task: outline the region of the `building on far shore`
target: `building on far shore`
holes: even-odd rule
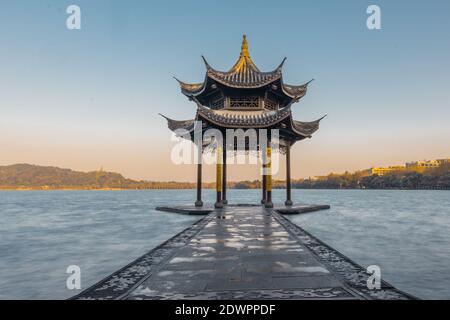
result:
[[[403,166],[376,167],[369,169],[369,175],[377,175],[381,176],[390,173],[404,171],[413,171],[421,173],[428,169],[438,168],[439,167],[450,163],[450,159],[438,159],[434,160],[423,160],[408,162]]]
[[[406,167],[404,166],[391,166],[387,167],[374,167],[370,169],[369,170],[370,175],[377,175],[382,176],[389,173],[402,171],[406,170]]]
[[[422,172],[428,169],[436,168],[441,166],[450,162],[450,159],[437,159],[435,160],[426,160],[411,162],[406,163],[406,169],[415,171],[420,172]]]

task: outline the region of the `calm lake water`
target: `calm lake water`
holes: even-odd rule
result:
[[[198,218],[178,214],[158,212],[153,209],[158,205],[191,203],[195,196],[195,190],[152,190],[148,191],[60,191],[0,192],[0,299],[65,299],[77,293],[66,289],[66,268],[70,265],[79,265],[82,273],[82,287],[86,288],[138,257],[195,222]],[[294,190],[294,198],[299,202],[332,205],[331,210],[290,217],[294,222],[362,265],[379,265],[384,279],[401,289],[421,298],[435,298],[450,299],[450,191],[303,190]],[[230,202],[252,203],[259,202],[260,190],[229,190]],[[206,190],[204,198],[212,202],[215,198],[212,190]],[[275,190],[274,199],[281,202],[285,191]]]

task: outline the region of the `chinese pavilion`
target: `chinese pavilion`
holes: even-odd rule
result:
[[[202,122],[202,132],[212,128],[225,133],[225,129],[266,129],[268,133],[268,139],[265,146],[258,142],[258,148],[261,152],[265,169],[262,175],[262,204],[269,208],[273,207],[272,196],[271,156],[272,150],[271,129],[278,129],[279,148],[286,156],[286,206],[292,206],[291,191],[291,168],[290,149],[296,142],[312,136],[319,128],[319,124],[322,118],[312,122],[304,122],[293,120],[291,106],[305,96],[309,82],[302,85],[291,85],[284,83],[282,70],[286,57],[275,70],[267,72],[260,71],[250,57],[246,36],[244,35],[239,58],[232,68],[227,72],[216,70],[202,57],[206,67],[206,73],[203,83],[186,83],[178,80],[182,93],[197,104],[196,118],[190,120],[178,121],[166,117],[169,129],[173,131],[183,129],[190,133],[190,140],[194,141],[195,123]],[[235,148],[235,144],[227,142],[224,134],[223,139],[224,148],[218,146],[217,155],[223,160],[217,162],[216,187],[217,196],[215,207],[219,208],[227,204],[227,149]],[[199,207],[203,206],[202,197],[202,160],[197,163],[197,198],[195,205]],[[201,154],[203,148],[202,144],[199,148]]]

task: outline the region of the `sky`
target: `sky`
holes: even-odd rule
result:
[[[349,0],[345,1],[312,0],[308,1],[152,1],[60,0],[48,1],[0,0],[0,165],[23,163],[55,166],[85,171],[102,169],[119,172],[132,179],[195,181],[195,165],[174,165],[170,157],[174,143],[165,121],[158,113],[181,120],[194,118],[196,105],[181,94],[174,76],[187,82],[202,82],[206,70],[200,56],[204,54],[214,68],[227,71],[238,58],[243,34],[247,35],[251,57],[261,70],[273,70],[285,56],[284,81],[291,84],[301,84],[314,78],[306,96],[293,107],[294,119],[310,122],[326,114],[319,131],[310,139],[297,143],[292,149],[292,176],[299,178],[403,163],[407,161],[450,157],[450,58],[450,2],[446,0],[420,1]],[[228,170],[229,180],[259,179],[259,168],[235,165]],[[381,8],[382,30],[368,30],[366,9],[373,3]],[[81,8],[81,30],[68,30],[66,8],[74,3]],[[205,180],[214,181],[214,167],[205,166]],[[278,176],[285,175],[282,167]]]

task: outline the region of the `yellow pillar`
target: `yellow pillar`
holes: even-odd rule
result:
[[[272,172],[271,167],[272,169],[272,162],[271,164],[272,158],[272,149],[269,145],[266,149],[266,162],[267,160],[266,167],[266,174],[267,172],[266,179],[266,190],[267,196],[265,204],[266,209],[267,208],[273,208],[272,197]]]

